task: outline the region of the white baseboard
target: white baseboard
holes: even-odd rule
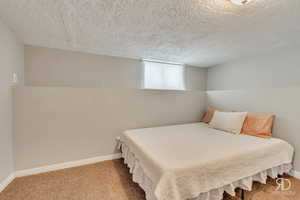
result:
[[[1,192],[13,181],[15,177],[14,173],[11,173],[8,177],[1,182],[0,183],[0,192]]]
[[[288,174],[298,179],[300,179],[300,172],[295,170],[290,170],[292,171]]]
[[[52,171],[69,168],[74,167],[76,167],[84,165],[91,164],[104,161],[112,160],[121,158],[121,154],[119,153],[115,154],[113,154],[105,156],[101,156],[85,159],[81,160],[73,161],[62,163],[51,165],[34,168],[16,171],[15,173],[15,177],[20,177],[38,174]]]

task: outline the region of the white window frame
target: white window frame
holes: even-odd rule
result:
[[[143,59],[142,62],[143,62],[142,83],[142,88],[146,90],[168,90],[181,91],[185,91],[186,89],[186,66],[184,64],[168,62],[153,60],[147,60]],[[180,67],[182,71],[182,87],[180,88],[165,88],[167,87],[160,88],[156,88],[146,87],[146,75],[145,77],[146,69],[146,65],[147,61],[149,63],[153,63],[164,64],[170,66],[170,65],[174,65],[174,67]]]

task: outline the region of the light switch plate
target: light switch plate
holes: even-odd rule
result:
[[[18,83],[18,74],[17,73],[13,73],[12,78],[13,85],[19,84]]]

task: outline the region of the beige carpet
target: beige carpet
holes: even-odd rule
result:
[[[145,200],[144,192],[139,187],[139,186],[131,181],[131,176],[128,171],[128,170],[121,160],[114,160],[90,165],[62,170],[31,176],[19,178],[15,179],[0,195],[0,200]],[[300,200],[300,180],[288,177],[292,182],[292,189],[289,191],[276,191],[276,184],[273,180],[269,180],[267,185],[257,184],[254,185],[254,191],[246,193],[246,200]],[[228,195],[224,195],[224,200],[238,199],[235,197],[231,197]]]

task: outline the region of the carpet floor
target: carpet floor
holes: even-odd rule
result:
[[[123,163],[123,159],[118,159],[120,160],[109,161],[78,167],[71,168],[42,174],[18,178],[15,179],[4,191],[0,193],[0,200],[145,200],[145,196],[143,191],[137,184],[133,183],[127,167]],[[254,184],[253,191],[245,193],[246,200],[300,200],[300,180],[286,176],[291,181],[292,185],[291,189],[287,191],[276,191],[277,186],[275,180],[269,179],[267,184],[265,185],[257,183]],[[232,197],[225,194],[224,196],[224,200],[233,200],[240,199],[237,197]]]

